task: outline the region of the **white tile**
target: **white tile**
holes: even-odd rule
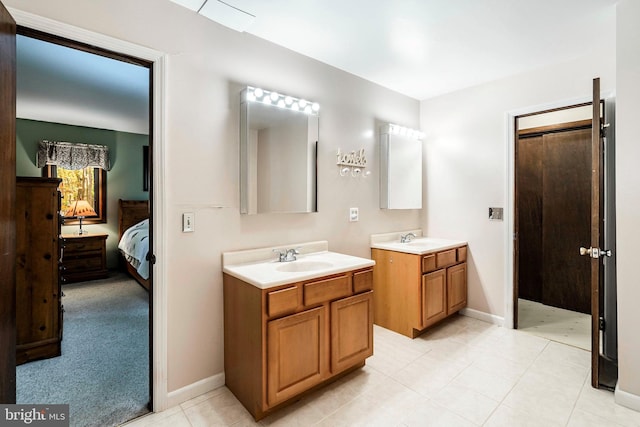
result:
[[[482,394],[496,401],[502,401],[515,385],[518,379],[510,379],[482,370],[474,365],[470,365],[461,374],[456,377],[452,384],[465,387]]]
[[[566,427],[622,427],[622,425],[590,413],[577,409],[573,413]]]
[[[489,398],[471,389],[454,384],[450,384],[439,392],[437,396],[433,398],[434,401],[460,416],[479,425],[483,424],[497,407],[499,402]]]
[[[436,395],[469,366],[469,362],[464,362],[459,359],[454,358],[448,360],[431,356],[431,353],[427,353],[403,369],[392,375],[393,378],[425,397],[432,397]]]
[[[136,419],[128,423],[124,424],[127,427],[191,427],[191,424],[179,405],[161,412],[153,413]]]
[[[401,425],[407,427],[422,427],[426,425],[430,427],[473,427],[477,425],[456,414],[444,407],[432,401],[425,400],[419,402],[416,408],[410,411],[409,415],[402,419]]]
[[[551,422],[559,422],[563,424],[567,422],[577,400],[581,386],[574,384],[569,384],[562,381],[553,381],[553,377],[538,373],[530,372],[526,372],[517,383],[504,400],[503,404],[512,408],[529,413],[531,417],[542,418]]]
[[[565,425],[564,423],[538,417],[534,416],[527,412],[512,408],[501,404],[493,413],[484,425],[484,427],[561,427]]]
[[[184,409],[184,412],[193,427],[206,426],[227,426],[242,422],[254,421],[252,417],[249,413],[228,389],[223,388],[221,392],[197,404]]]
[[[605,390],[597,389],[591,387],[590,383],[586,382],[581,392],[576,404],[577,409],[599,416],[611,422],[614,422],[623,426],[635,427],[640,426],[640,412],[638,412],[615,403],[613,392]]]

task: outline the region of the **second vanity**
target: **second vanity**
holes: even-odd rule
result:
[[[254,417],[257,421],[307,391],[364,365],[365,359],[373,354],[373,260],[329,252],[326,240],[276,249],[280,254],[273,255],[273,248],[223,253],[225,382],[227,386]]]
[[[377,265],[374,274],[374,318],[376,324],[404,335],[413,338],[421,334],[424,330],[465,307],[467,302],[467,244],[463,241],[427,238],[422,237],[419,229],[412,233],[390,233],[371,236],[371,254]],[[401,234],[405,241],[400,240]]]

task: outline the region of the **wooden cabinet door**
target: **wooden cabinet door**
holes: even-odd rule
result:
[[[313,309],[268,322],[267,327],[267,400],[268,406],[273,406],[316,385],[326,378],[328,371],[328,357],[327,350],[328,338],[326,330],[326,310],[324,306]]]
[[[465,307],[467,302],[467,278],[466,263],[462,263],[447,269],[447,315],[451,314]]]
[[[446,284],[446,270],[442,269],[422,276],[421,298],[422,318],[421,327],[422,329],[446,317],[447,313]]]
[[[335,373],[355,365],[373,354],[373,291],[368,292],[339,300],[331,303],[331,372]]]

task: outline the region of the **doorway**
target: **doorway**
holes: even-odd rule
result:
[[[591,173],[591,104],[580,104],[560,109],[516,116],[515,169],[515,235],[514,326],[527,332],[587,350],[591,350],[591,315],[590,263],[588,259],[580,256],[577,248],[581,242],[589,241],[590,233]]]
[[[78,384],[91,385],[84,388],[85,393],[84,403],[92,398],[91,387],[101,388],[101,383],[114,382],[119,383],[110,395],[114,396],[119,394],[127,400],[139,402],[133,407],[129,408],[126,403],[118,405],[112,403],[106,398],[102,398],[103,408],[83,408],[84,412],[91,413],[94,422],[99,420],[107,424],[122,423],[128,419],[117,419],[118,415],[113,412],[125,413],[130,412],[132,418],[150,410],[152,406],[152,369],[153,363],[151,349],[153,345],[152,338],[152,308],[153,285],[148,293],[140,288],[134,280],[130,280],[125,274],[115,273],[112,278],[98,281],[87,281],[62,287],[63,296],[62,301],[65,305],[65,297],[69,303],[64,320],[64,333],[67,339],[62,341],[63,349],[62,359],[66,355],[87,361],[89,356],[93,358],[90,364],[101,365],[90,373],[83,371],[80,364],[72,363],[74,369],[68,369],[57,387],[62,393],[55,392],[58,399],[65,395],[64,390],[75,390],[83,388],[72,384],[64,384],[67,379]],[[131,349],[123,346],[117,360],[111,360],[111,366],[95,357],[101,353],[106,353],[107,348],[100,349],[101,341],[83,340],[73,333],[77,331],[76,325],[72,321],[70,308],[72,299],[77,309],[78,304],[82,305],[85,300],[94,307],[87,307],[90,315],[95,313],[100,309],[95,305],[103,303],[113,309],[112,302],[119,300],[120,307],[130,307],[133,297],[137,300],[134,310],[127,308],[113,316],[113,319],[135,317],[137,325],[142,320],[144,328],[136,327],[144,336],[136,344],[143,348],[144,354],[138,359],[142,359],[143,363],[136,366],[136,370],[142,369],[146,373],[135,376],[137,382],[135,395],[131,395],[130,390],[117,389],[117,387],[129,387],[130,384],[123,380],[123,372],[118,374],[115,368],[119,365],[135,366],[126,358]],[[81,51],[83,55],[92,56],[103,61],[115,61],[129,64],[146,70],[146,97],[145,102],[148,109],[146,121],[146,135],[144,139],[148,148],[152,153],[153,135],[153,111],[152,87],[153,63],[84,44],[23,27],[18,27],[18,37],[25,37],[43,42],[55,47],[77,52]],[[151,218],[153,218],[153,180],[148,178],[153,175],[153,162],[148,162],[149,169],[146,182],[149,187],[145,194],[139,193],[134,197],[131,193],[116,194],[124,188],[132,187],[137,184],[130,181],[130,185],[107,185],[107,190],[110,194],[107,213],[111,213],[106,224],[100,226],[99,232],[106,233],[112,241],[120,238],[117,234],[118,215],[117,202],[118,198],[129,199],[137,199],[146,198],[149,202]],[[111,138],[121,143],[120,140],[135,140],[138,145],[140,138],[133,138],[131,132],[112,131],[104,129],[99,124],[95,128],[87,125],[83,126],[63,125],[59,123],[49,123],[46,131],[65,135],[66,131],[73,135],[86,135],[90,141],[72,139],[72,141],[83,143],[87,142],[96,143],[95,138],[104,138],[106,142]],[[143,147],[137,146],[140,158],[137,168],[140,191],[142,191],[143,171]],[[102,288],[107,288],[111,290],[107,293],[112,298],[117,291],[119,297],[108,301],[86,296],[90,293],[100,298],[100,294],[105,294]],[[25,395],[21,390],[21,375],[17,375],[17,403],[28,403],[23,400]],[[126,158],[128,149],[117,145],[112,147],[112,152],[120,153],[120,159]],[[54,359],[32,362],[34,364],[42,363],[43,367],[38,369],[53,371],[49,363]],[[66,343],[76,343],[74,351],[63,351]],[[21,127],[42,127],[40,121],[34,125],[28,123],[18,127],[19,132]],[[70,412],[75,424],[79,422],[72,406]],[[107,320],[110,326],[109,332],[112,336],[116,330],[111,321]],[[55,401],[50,400],[46,403],[71,403],[67,401]],[[104,334],[104,328],[98,328],[97,335]],[[80,313],[79,318],[87,319],[86,313]],[[119,330],[125,330],[129,326],[125,323]],[[20,45],[18,45],[18,57],[20,57]],[[85,347],[82,351],[78,352],[78,347]],[[18,79],[20,79],[20,68],[18,68]],[[109,229],[113,229],[116,233],[109,233]],[[18,101],[20,101],[20,91],[18,91]],[[153,284],[153,277],[148,280]],[[144,305],[143,309],[140,308],[140,303]],[[154,230],[150,224],[149,230]],[[97,320],[104,321],[104,317]],[[153,239],[152,232],[149,237]],[[46,374],[41,376],[46,379]]]

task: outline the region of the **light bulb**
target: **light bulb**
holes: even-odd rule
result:
[[[247,92],[247,101],[255,101],[256,98],[255,97],[254,92],[250,90],[250,91]]]
[[[293,102],[293,98],[290,96],[286,96],[284,101],[287,106],[290,106]]]
[[[285,106],[285,101],[281,99],[279,100],[277,105],[282,108],[286,107]]]
[[[259,88],[256,88],[254,91],[255,96],[258,98],[262,98],[262,97],[264,94],[263,90]]]
[[[303,99],[300,99],[298,102],[298,103],[300,107],[300,108],[304,109],[306,107],[307,103],[308,102]]]
[[[278,93],[276,92],[271,92],[270,97],[273,102],[277,101],[279,97]]]
[[[317,112],[318,110],[319,112],[320,107],[318,103],[313,103],[312,107],[313,111]]]
[[[310,114],[312,113],[312,107],[309,105],[307,105],[304,110],[305,113]]]

